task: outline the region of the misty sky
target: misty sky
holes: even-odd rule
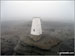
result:
[[[26,19],[30,20],[34,17],[38,17],[42,18],[42,20],[58,21],[74,21],[74,1],[1,1],[1,18],[2,22],[4,20],[18,20],[22,19],[23,20],[28,20]]]

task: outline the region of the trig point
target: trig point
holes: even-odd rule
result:
[[[42,32],[41,21],[39,17],[34,17],[32,20],[31,33],[31,38],[35,41],[39,40],[41,37]]]

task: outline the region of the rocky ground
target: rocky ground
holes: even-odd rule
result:
[[[42,22],[42,26],[43,32],[42,38],[38,41],[36,42],[31,39],[30,38],[30,34],[29,36],[30,32],[31,22],[25,22],[15,23],[16,22],[9,24],[11,23],[2,23],[1,26],[1,39],[0,37],[1,43],[1,54],[4,55],[55,55],[59,54],[59,52],[65,51],[69,52],[67,51],[72,52],[74,52],[74,32],[73,28],[74,30],[73,24],[61,23],[47,22]]]

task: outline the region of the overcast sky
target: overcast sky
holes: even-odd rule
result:
[[[23,20],[28,20],[26,19],[30,20],[34,17],[38,17],[42,18],[42,20],[58,21],[74,21],[74,1],[1,1],[1,18],[2,22],[4,20],[18,20],[22,19]]]

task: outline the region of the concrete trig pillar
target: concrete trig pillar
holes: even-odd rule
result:
[[[36,41],[40,39],[41,37],[42,32],[41,21],[39,17],[34,17],[32,20],[31,33],[31,38]]]

